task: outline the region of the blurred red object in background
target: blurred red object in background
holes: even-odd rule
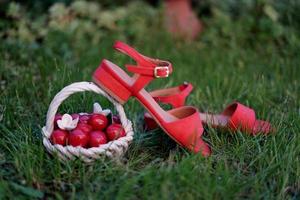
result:
[[[166,27],[169,32],[176,37],[179,37],[186,40],[192,40],[196,39],[199,34],[202,30],[202,25],[200,21],[195,13],[192,9],[190,0],[165,0],[165,19]]]

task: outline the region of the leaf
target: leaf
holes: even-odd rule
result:
[[[265,5],[264,7],[264,11],[267,16],[273,21],[275,22],[277,21],[279,16],[278,17],[278,13],[272,6],[268,5]]]
[[[16,183],[10,182],[10,184],[15,190],[24,194],[31,197],[38,198],[42,198],[44,197],[44,193],[41,191],[30,187],[26,187],[18,184]]]
[[[77,14],[84,16],[88,14],[88,7],[89,3],[85,1],[79,0],[80,1],[76,1],[71,4],[71,6],[70,6],[73,11]]]
[[[69,10],[66,7],[63,3],[56,3],[52,5],[49,10],[50,14],[50,18],[61,18],[67,15],[68,15]]]
[[[7,12],[7,15],[11,17],[18,18],[22,15],[20,14],[21,8],[20,4],[13,2],[12,1],[9,5]]]

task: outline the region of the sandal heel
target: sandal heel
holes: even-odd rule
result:
[[[127,102],[131,95],[131,92],[107,70],[102,66],[106,64],[104,63],[102,63],[100,67],[96,70],[93,76],[93,80],[106,92],[111,96],[116,99],[119,103],[123,104]]]

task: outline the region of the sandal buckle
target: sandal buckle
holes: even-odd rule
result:
[[[169,76],[169,67],[165,66],[156,66],[154,69],[154,74],[155,78],[165,78]],[[158,71],[161,70],[165,70],[165,73],[167,74],[163,75],[158,75]]]

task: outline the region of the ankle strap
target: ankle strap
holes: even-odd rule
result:
[[[172,73],[173,69],[172,70],[172,65],[170,62],[157,59],[154,59],[143,55],[128,45],[120,41],[116,41],[113,47],[122,53],[127,55],[136,61],[137,65],[125,65],[128,71],[132,72],[133,73],[138,74],[142,76],[146,76],[156,78],[163,78],[167,77]]]

